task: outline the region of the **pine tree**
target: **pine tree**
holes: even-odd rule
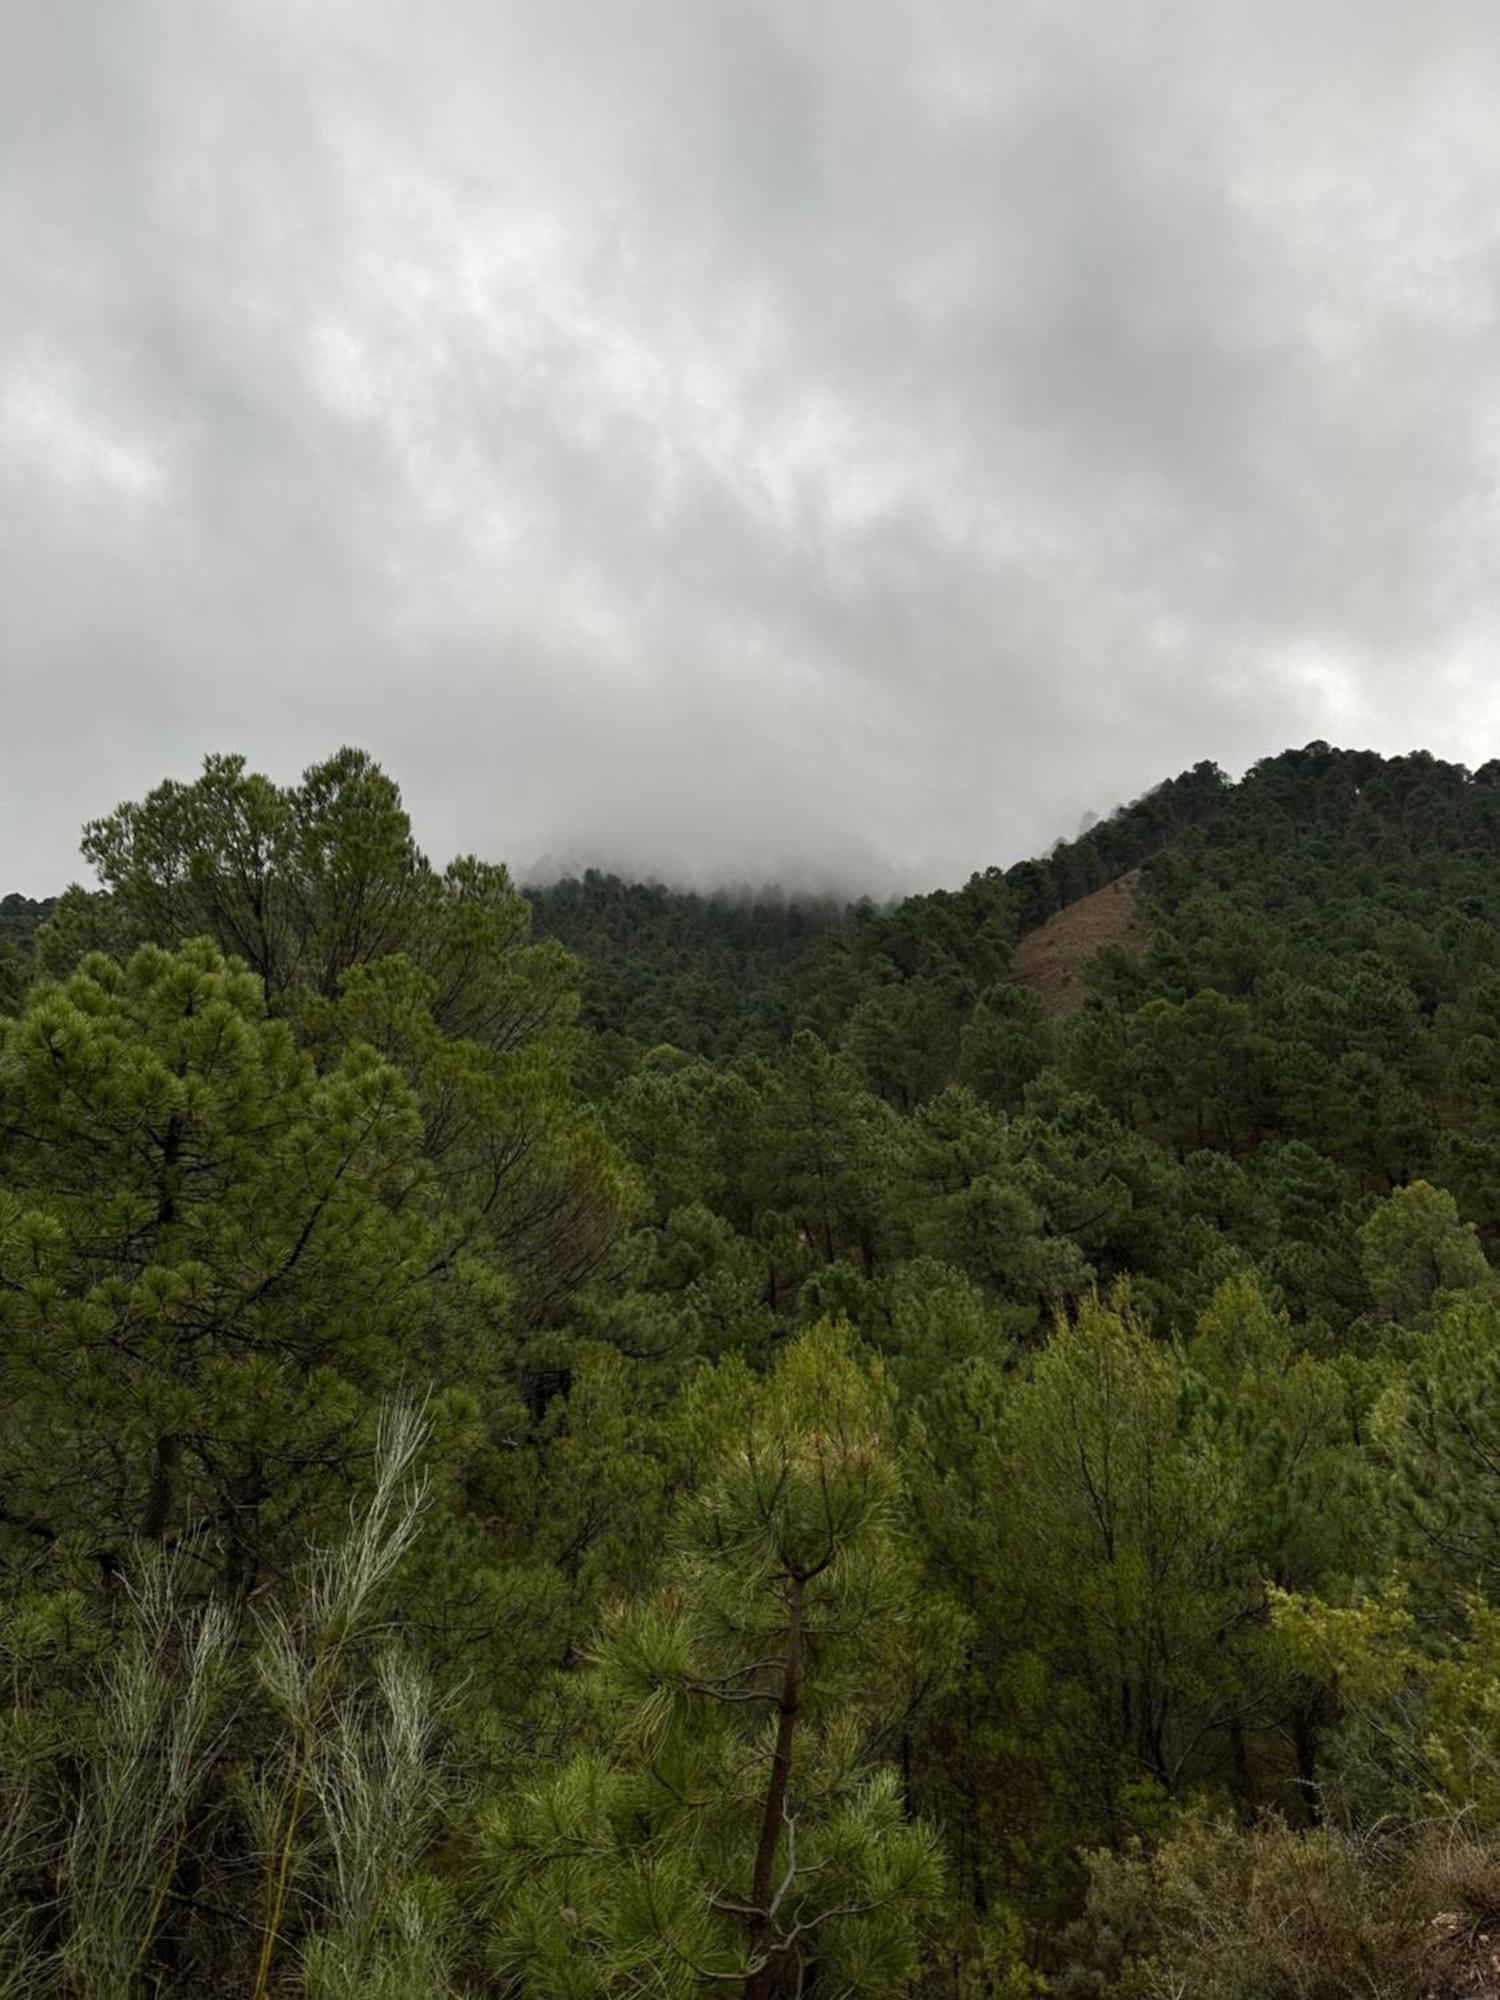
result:
[[[321,1061],[335,1061],[352,1040],[367,1042],[398,1069],[421,1109],[424,1145],[454,1209],[504,1257],[529,1316],[542,1317],[603,1255],[640,1192],[596,1127],[572,1101],[570,1074],[579,966],[555,941],[532,939],[530,910],[503,867],[463,856],[439,871],[417,845],[396,784],[366,753],[346,747],[285,788],[247,769],[242,756],[212,756],[192,785],[170,781],[85,828],[83,848],[109,893],[102,907],[76,890],[40,947],[48,964],[65,965],[67,936],[115,935],[171,947],[200,934],[260,977],[271,1014],[287,1018]]]
[[[424,1152],[418,1107],[394,1070],[365,1045],[353,1045],[320,1074],[284,1022],[268,1019],[259,982],[201,940],[172,953],[145,946],[125,966],[94,956],[65,984],[35,987],[19,1017],[0,1025],[0,1527],[13,1548],[85,1556],[108,1573],[123,1564],[134,1536],[164,1547],[190,1542],[205,1579],[217,1573],[237,1595],[251,1591],[288,1535],[301,1544],[318,1509],[366,1448],[373,1400],[401,1377],[484,1382],[498,1374],[507,1287],[491,1262],[445,1255],[453,1228]]]
[[[919,1609],[914,1565],[901,1528],[901,1478],[889,1438],[890,1406],[880,1374],[860,1366],[843,1337],[824,1326],[801,1338],[763,1384],[728,1363],[695,1398],[689,1421],[722,1455],[685,1519],[662,1590],[611,1619],[594,1663],[587,1713],[604,1747],[583,1752],[496,1823],[495,1844],[506,1895],[496,1963],[536,1996],[692,1995],[737,1986],[746,2000],[798,1993],[811,1966],[826,1995],[898,1992],[915,1967],[918,1922],[940,1888],[936,1841],[908,1812],[897,1773],[870,1761],[875,1731],[908,1700],[916,1662],[940,1672],[952,1632],[934,1601]]]

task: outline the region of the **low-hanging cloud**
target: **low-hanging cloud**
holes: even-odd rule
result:
[[[4,711],[0,886],[42,891],[74,875],[77,822],[226,747],[285,777],[344,740],[367,744],[402,781],[426,845],[696,880],[771,878],[879,891],[946,881],[1019,855],[1202,756],[1233,766],[1314,735],[1483,760],[1500,748],[1495,541],[1500,402],[1500,15],[1487,0],[1144,0],[1108,9],[1074,0],[341,0],[216,0],[213,6],[0,0],[0,684]]]

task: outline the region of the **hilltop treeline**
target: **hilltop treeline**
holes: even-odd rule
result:
[[[389,777],[350,750],[281,788],[227,757],[88,826],[96,888],[0,911],[0,1993],[118,1995],[942,1996],[1425,1996],[1471,1992],[1500,1867],[1500,771],[1312,746],[1228,780],[1205,764],[1038,860],[887,909],[693,897],[591,875],[523,899],[500,866],[423,856]],[[1143,950],[1100,952],[1068,1017],[1007,977],[1014,944],[1059,908],[1137,868]]]
[[[691,1053],[722,1056],[750,1048],[775,1049],[799,1026],[835,1027],[873,986],[937,971],[942,959],[966,970],[969,988],[992,982],[1012,941],[1073,901],[1115,880],[1163,847],[1217,804],[1228,784],[1218,768],[1205,762],[1095,824],[1074,843],[1058,843],[1050,856],[976,874],[962,890],[911,897],[890,908],[865,900],[847,907],[827,898],[762,894],[709,895],[629,882],[597,870],[526,891],[538,931],[558,939],[580,958],[584,1024],[603,1033],[621,1033],[650,1047],[664,1041]]]

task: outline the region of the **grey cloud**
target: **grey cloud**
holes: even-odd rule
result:
[[[400,778],[430,848],[608,863],[685,880],[764,876],[875,889],[941,882],[1022,853],[1204,755],[1233,766],[1315,735],[1484,760],[1500,731],[1495,583],[1500,16],[1467,0],[1139,0],[1119,8],[980,0],[466,0],[90,4],[0,0],[0,679],[6,721],[0,883],[39,891],[73,875],[77,823],[216,748],[238,747],[283,776],[345,739],[368,744]]]

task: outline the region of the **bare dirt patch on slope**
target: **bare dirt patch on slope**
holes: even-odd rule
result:
[[[1140,869],[1132,870],[1099,890],[1062,909],[1019,941],[1012,955],[1010,979],[1039,993],[1050,1008],[1064,1013],[1081,1007],[1086,993],[1080,976],[1085,962],[1104,947],[1114,945],[1134,953],[1143,950],[1148,936],[1139,908]]]

